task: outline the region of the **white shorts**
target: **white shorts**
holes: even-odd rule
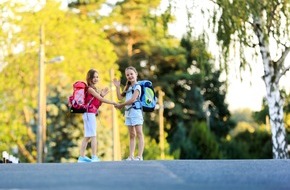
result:
[[[125,120],[125,124],[126,126],[130,126],[143,125],[143,120],[144,122],[143,117],[126,117]]]
[[[96,115],[93,113],[85,113],[83,114],[84,128],[84,137],[92,137],[96,136],[97,123],[96,122]]]

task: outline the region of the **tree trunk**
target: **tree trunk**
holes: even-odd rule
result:
[[[255,18],[254,25],[254,30],[259,42],[260,53],[262,58],[264,69],[264,74],[263,79],[265,83],[266,87],[266,95],[267,101],[269,108],[269,112],[271,129],[272,137],[272,143],[273,159],[284,159],[288,158],[287,147],[286,134],[283,119],[283,107],[284,101],[280,93],[279,86],[279,82],[280,78],[278,75],[280,67],[275,67],[274,62],[272,62],[270,57],[268,40],[266,40],[262,29],[263,27],[260,18]]]
[[[272,136],[272,144],[273,158],[278,159],[284,159],[288,158],[287,147],[286,134],[283,119],[283,99],[280,95],[280,90],[279,92],[278,84],[274,84],[266,83],[266,80],[265,80],[267,92],[267,100],[269,108],[270,121]]]

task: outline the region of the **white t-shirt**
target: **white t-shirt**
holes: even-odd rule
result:
[[[125,108],[126,112],[125,110],[125,117],[143,117],[142,110],[143,109],[136,109],[132,108],[131,109],[132,105],[126,105]],[[139,92],[139,94],[135,102],[136,106],[139,107],[141,106],[140,103],[139,99],[140,101],[141,90],[141,86],[139,85],[134,85],[134,90],[138,90]],[[131,85],[127,91],[126,96],[126,101],[132,98],[134,92],[132,91],[133,87]]]

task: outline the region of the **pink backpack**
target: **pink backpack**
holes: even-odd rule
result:
[[[73,84],[73,92],[72,96],[69,97],[68,101],[68,105],[70,109],[70,113],[82,113],[87,112],[88,107],[93,99],[93,98],[87,103],[86,104],[86,99],[87,91],[88,87],[86,83],[82,81],[78,81]]]

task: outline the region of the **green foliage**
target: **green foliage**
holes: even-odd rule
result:
[[[205,90],[204,96],[206,101],[208,101],[213,102],[208,105],[209,114],[210,112],[209,122],[211,130],[219,137],[225,137],[228,133],[235,125],[235,123],[231,120],[230,115],[231,117],[229,110],[228,111],[228,106],[225,102],[226,94],[225,81],[221,82],[217,80],[220,76],[222,74],[218,71],[215,72],[211,75],[206,77],[206,79],[204,83],[204,92]]]
[[[216,159],[220,158],[220,154],[217,141],[214,139],[216,139],[214,134],[209,130],[205,123],[194,123],[193,128],[192,126],[191,130],[189,134],[193,145],[194,144],[196,148],[197,152],[196,154],[198,159]]]
[[[262,109],[260,111],[254,112],[253,117],[255,121],[256,122],[260,124],[265,123],[266,121],[266,117],[269,116],[269,108],[267,104],[266,103],[265,99],[263,100]]]
[[[107,85],[110,79],[108,69],[116,69],[117,67],[114,63],[116,58],[112,46],[101,31],[101,26],[95,23],[89,18],[83,18],[70,11],[59,10],[59,4],[49,1],[43,8],[35,12],[28,11],[16,13],[21,16],[21,22],[17,23],[21,30],[13,36],[12,44],[5,44],[11,48],[19,45],[23,48],[17,54],[12,52],[4,58],[9,64],[2,70],[0,86],[1,101],[5,102],[5,107],[1,107],[6,113],[0,121],[0,126],[17,126],[17,128],[11,127],[2,135],[11,138],[6,141],[9,147],[17,143],[19,148],[19,156],[22,162],[35,162],[36,156],[35,138],[37,122],[38,84],[38,62],[39,40],[39,30],[40,26],[44,26],[44,32],[45,36],[44,41],[46,62],[58,55],[62,55],[66,58],[64,62],[57,64],[46,64],[46,74],[45,78],[47,86],[47,158],[47,162],[73,161],[79,154],[77,150],[83,129],[82,122],[80,117],[72,118],[67,115],[67,98],[72,92],[72,84],[77,80],[85,80],[86,72],[91,68],[97,68],[101,78],[99,87]],[[21,141],[17,140],[14,136],[7,134],[15,134],[16,130],[19,134],[17,136],[22,137]],[[105,112],[104,115],[109,115],[111,112]]]
[[[207,125],[203,122],[193,122],[191,127],[186,127],[191,131],[187,132],[186,133],[186,128],[182,127],[178,127],[176,132],[173,136],[174,142],[175,142],[172,146],[173,153],[175,157],[175,158],[184,159],[217,159],[221,157],[220,155],[218,142],[214,139],[216,139],[214,134],[208,129]]]
[[[285,99],[285,108],[284,106],[285,114],[285,125],[287,137],[286,137],[287,139],[287,143],[290,144],[290,113],[289,115],[290,109],[290,98],[289,94],[284,95],[286,96]]]
[[[172,74],[167,68],[166,72],[171,74],[173,79],[178,82],[170,81],[169,80],[171,88],[165,92],[175,104],[174,110],[168,112],[168,117],[170,121],[172,128],[168,130],[168,142],[169,140],[173,152],[179,148],[173,144],[179,144],[176,142],[180,140],[180,144],[188,144],[189,146],[191,137],[189,133],[192,127],[192,122],[197,122],[197,123],[208,120],[207,124],[211,131],[215,134],[214,139],[224,138],[226,135],[235,124],[230,119],[230,113],[225,102],[225,95],[226,93],[225,82],[219,81],[220,76],[220,72],[215,70],[211,62],[211,55],[207,52],[203,39],[198,39],[196,40],[184,38],[181,42],[182,47],[186,49],[185,55],[186,61],[183,68],[181,67],[177,69],[188,71],[180,74],[176,71],[176,67],[174,70],[176,74]],[[186,146],[189,151],[194,152],[195,147]],[[176,134],[178,136],[183,135],[183,137],[176,138]],[[208,110],[210,114],[207,116],[206,110]],[[186,143],[183,139],[189,140]],[[197,155],[190,155],[197,158]],[[180,155],[183,155],[182,151],[180,151]],[[186,158],[190,158],[188,154]]]
[[[139,71],[138,76],[139,80],[146,79],[152,80],[155,86],[160,86],[162,79],[157,78],[157,74],[161,74],[169,67],[176,66],[175,63],[186,63],[182,58],[182,48],[172,48],[172,43],[178,44],[176,40],[168,39],[164,39],[164,33],[162,19],[151,11],[155,9],[160,2],[159,0],[153,1],[143,0],[145,1],[139,1],[130,0],[117,3],[112,12],[108,20],[113,20],[107,28],[106,32],[111,42],[115,47],[115,51],[119,58],[117,62],[120,67],[120,72],[124,73],[125,68],[130,65],[134,66]],[[149,159],[158,159],[160,154],[158,151],[159,133],[158,128],[158,115],[154,113],[150,114],[145,114],[144,131],[146,144],[144,152],[144,158]],[[125,76],[122,75],[121,81],[124,85],[126,81]],[[127,136],[124,136],[122,142],[128,143]],[[126,158],[128,150],[123,145],[125,151],[124,156]],[[165,77],[171,78],[168,72]],[[167,155],[169,150],[165,150]],[[162,64],[165,62],[170,64]],[[147,136],[148,133],[151,137]]]
[[[269,1],[264,0],[260,1],[247,0],[243,1],[239,0],[235,1],[223,0],[215,0],[216,8],[213,19],[214,27],[219,44],[221,44],[223,51],[223,55],[226,60],[229,56],[229,52],[239,52],[239,55],[234,56],[241,61],[240,67],[243,69],[247,66],[251,69],[253,66],[253,59],[248,59],[249,55],[251,55],[255,58],[262,58],[263,67],[265,75],[263,77],[267,91],[267,98],[269,109],[272,131],[272,139],[279,144],[273,148],[274,157],[283,158],[287,157],[287,153],[285,141],[284,125],[280,121],[283,115],[283,111],[276,112],[277,107],[283,107],[283,99],[280,94],[279,80],[289,69],[284,67],[285,59],[289,52],[289,42],[290,38],[289,21],[289,10],[290,2],[277,0]],[[258,117],[264,116],[260,114]],[[247,49],[247,54],[245,53]]]
[[[283,107],[284,113],[284,123],[286,131],[286,140],[289,145],[290,142],[290,113],[289,115],[290,109],[290,98],[289,94],[285,93],[283,93],[285,100],[284,109]],[[266,123],[268,117],[269,120],[269,109],[268,105],[267,105],[265,100],[263,100],[262,108],[261,110],[254,113],[254,118],[257,123],[262,124]]]
[[[224,158],[237,159],[263,159],[272,157],[271,148],[272,147],[270,130],[269,123],[267,123],[264,115],[263,120],[257,120],[257,115],[263,115],[263,110],[259,111],[262,113],[256,112],[251,112],[248,110],[238,110],[232,114],[232,118],[237,122],[237,126],[232,130],[230,132],[226,139],[221,142],[221,149]]]
[[[108,72],[112,69],[116,71],[115,77],[121,76],[127,66],[131,65],[137,68],[139,79],[148,79],[165,92],[164,100],[174,102],[174,108],[164,110],[165,132],[165,159],[200,159],[233,158],[266,157],[268,148],[260,154],[255,154],[256,149],[249,147],[248,142],[254,138],[249,134],[238,133],[232,141],[219,144],[234,126],[230,113],[225,102],[226,84],[220,78],[222,71],[214,67],[212,55],[208,52],[204,38],[193,39],[189,36],[184,38],[180,41],[169,36],[167,30],[167,25],[173,18],[170,12],[171,6],[161,15],[155,14],[160,0],[151,1],[147,0],[138,1],[134,0],[119,1],[115,6],[105,2],[113,9],[109,17],[101,16],[98,11],[105,1],[84,1],[79,0],[70,2],[69,7],[74,9],[59,10],[59,4],[54,1],[48,1],[42,9],[17,12],[14,7],[9,7],[20,19],[4,18],[5,22],[13,23],[18,30],[10,30],[13,35],[8,41],[9,30],[0,30],[1,48],[7,66],[1,71],[0,80],[0,116],[0,151],[7,150],[16,154],[24,162],[36,162],[36,144],[38,92],[38,59],[40,40],[40,27],[43,26],[45,36],[44,41],[46,62],[58,55],[64,55],[64,62],[57,64],[46,64],[47,132],[45,162],[74,162],[79,154],[79,148],[83,135],[83,124],[81,115],[68,115],[67,98],[72,92],[72,84],[77,80],[85,80],[86,71],[91,68],[96,68],[100,76],[99,88],[108,86],[113,76]],[[112,122],[112,106],[102,104],[97,120],[98,153],[102,160],[112,160],[113,135]],[[145,142],[144,159],[161,159],[160,147],[158,111],[151,113],[146,113],[144,125]],[[117,112],[121,157],[125,159],[128,155],[128,131],[124,124],[124,119],[121,112]],[[256,147],[266,142],[266,135],[259,135],[255,143]],[[206,115],[205,102],[211,102],[208,108],[210,115]],[[8,5],[1,4],[0,9],[4,13]],[[123,85],[126,80],[123,74],[121,78]],[[19,47],[19,51],[15,52],[15,47]],[[90,147],[86,153],[90,155]],[[114,88],[110,93],[115,93]]]
[[[254,122],[252,112],[250,109],[246,108],[245,109],[241,109],[235,110],[236,111],[232,112],[231,117],[231,119],[235,121],[236,122]]]
[[[82,119],[80,114],[70,114],[68,108],[66,104],[67,98],[66,94],[64,93],[66,86],[58,86],[50,90],[47,103],[47,134],[46,147],[47,149],[46,162],[73,162],[79,155],[79,146],[83,136],[83,130]]]
[[[261,130],[256,130],[256,131],[252,133],[248,131],[243,132],[237,135],[234,139],[229,141],[225,141],[222,145],[222,147],[224,158],[237,159],[271,159],[272,157],[272,151],[271,134],[268,132]]]
[[[283,47],[289,40],[289,16],[289,1],[282,1],[277,0],[269,1],[261,0],[263,1],[244,0],[231,1],[225,0],[215,0],[214,3],[216,4],[212,21],[213,22],[217,38],[221,45],[225,58],[229,56],[230,49],[234,46],[239,46],[239,54],[237,55],[241,61],[241,68],[245,68],[247,64],[246,59],[249,55],[244,53],[247,48],[253,48],[251,50],[253,55],[258,54],[260,50],[256,47],[262,44],[257,44],[257,39],[259,36],[254,32],[259,28],[263,34],[263,37],[266,43],[278,47],[272,54],[278,55],[284,48],[279,48],[279,44]],[[258,18],[260,21],[258,26],[254,23]]]

